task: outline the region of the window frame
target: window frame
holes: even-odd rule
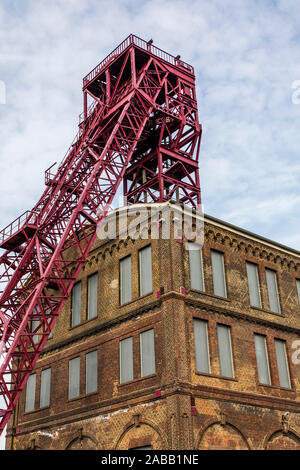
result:
[[[153,264],[152,247],[151,243],[143,247],[138,250],[138,263],[139,283],[139,295],[140,297],[148,295],[152,293],[153,293]],[[140,255],[143,250],[149,249],[150,247],[151,263],[151,290],[147,292],[143,293],[142,294],[141,287],[141,269],[142,265],[141,261],[141,257]]]
[[[124,258],[119,259],[119,306],[121,306],[125,305],[133,300],[132,291],[132,256],[133,255],[129,254],[123,257]],[[126,258],[130,258],[130,281],[131,279],[130,288],[130,299],[123,302],[122,299],[122,284],[123,286],[122,277],[122,273],[121,264]]]
[[[274,314],[281,315],[282,315],[280,297],[279,292],[278,273],[277,271],[273,269],[266,266],[265,268],[266,284],[268,297],[268,301],[269,311]],[[270,295],[269,292],[268,281],[267,272],[275,273],[274,274],[275,283],[276,291],[276,295],[278,306],[279,312],[272,310],[271,309]]]
[[[80,398],[81,394],[81,356],[79,355],[69,359],[68,366],[68,399],[69,401],[74,400]],[[70,388],[71,383],[70,378],[71,378],[70,371],[70,365],[71,361],[77,360],[75,359],[79,360],[78,373],[79,380],[78,381],[78,395],[72,396],[71,398],[70,394],[71,386]]]
[[[189,274],[190,288],[196,291],[201,292],[205,292],[205,285],[204,270],[203,251],[203,245],[193,242],[189,241],[187,242],[188,248],[188,256],[189,270]],[[202,289],[197,289],[196,287],[192,287],[191,267],[191,264],[190,251],[199,251],[200,257],[200,269],[202,280]],[[199,246],[199,250],[189,250],[189,245],[195,245]]]
[[[300,305],[300,280],[299,278],[295,278],[296,288],[298,300],[299,307]]]
[[[96,393],[99,391],[99,375],[98,371],[99,361],[99,354],[98,349],[94,349],[94,350],[86,352],[85,357],[85,392],[86,396]],[[94,354],[92,353],[96,353],[96,390],[89,391],[87,390],[88,380],[87,381],[88,372],[87,361],[88,363],[87,357],[88,359],[89,354]]]
[[[209,328],[209,324],[208,320],[197,317],[193,317],[193,324],[194,344],[195,364],[195,369],[196,373],[200,374],[204,374],[211,375],[212,371],[211,370],[211,354],[209,340],[209,336],[208,332]],[[195,322],[200,322],[205,323],[206,327],[206,332],[205,330],[206,338],[207,355],[208,365],[208,372],[199,370],[197,367],[197,360],[196,341],[195,326]]]
[[[247,277],[248,289],[249,303],[250,307],[255,308],[262,309],[263,307],[262,303],[261,286],[261,282],[259,274],[259,265],[256,263],[252,261],[246,259],[246,273]],[[260,306],[252,305],[251,302],[250,289],[248,271],[247,266],[250,265],[255,266],[256,276],[256,285],[258,293],[259,301]]]
[[[51,399],[52,393],[51,395],[52,381],[52,369],[51,367],[47,367],[47,368],[41,370],[40,385],[40,390],[39,403],[40,409],[45,408],[47,408],[51,406]],[[49,403],[45,405],[42,406],[41,402],[42,394],[42,387],[43,379],[42,381],[43,373],[47,371],[50,371],[50,378],[49,383],[50,381],[49,388]]]
[[[270,362],[268,346],[267,336],[263,334],[256,332],[254,332],[254,347],[256,363],[256,369],[258,381],[259,386],[272,386],[273,382],[271,372]],[[260,381],[259,366],[258,358],[257,353],[255,339],[256,336],[264,339],[264,345],[265,355],[267,363],[267,369],[268,373],[269,383],[265,383]]]
[[[215,296],[228,299],[228,295],[227,280],[225,265],[225,253],[217,249],[211,248],[210,251],[210,256],[212,273],[213,293]],[[217,253],[221,255],[222,257],[222,270],[224,283],[225,297],[224,295],[220,295],[215,293],[214,273],[213,264],[213,259],[212,253]]]
[[[121,385],[132,382],[135,378],[134,358],[134,345],[133,336],[128,336],[119,340],[119,385]],[[132,370],[131,369],[132,374],[131,378],[128,379],[130,380],[122,380],[122,352],[121,343],[129,339],[131,339],[131,361],[130,365]]]
[[[285,388],[283,389],[291,390],[292,388],[292,383],[290,367],[288,358],[287,345],[287,341],[281,338],[274,338],[274,344],[275,350],[276,364],[278,377],[279,383],[280,388]],[[276,346],[276,342],[279,342],[284,344],[284,357],[286,370],[288,378],[289,386],[287,387],[283,385],[281,385],[280,380],[279,367],[278,362],[278,358]]]
[[[75,282],[72,288],[71,295],[71,310],[70,327],[73,328],[74,328],[82,323],[81,315],[82,305],[82,280],[79,280]],[[73,289],[74,289],[76,285],[80,285],[80,309],[79,318],[79,322],[75,324],[73,324]]]
[[[149,377],[153,375],[156,375],[157,371],[156,358],[156,353],[155,334],[155,329],[156,328],[152,327],[144,330],[139,333],[140,356],[139,358],[140,360],[140,376],[141,378],[145,378]],[[143,370],[142,366],[143,362],[142,355],[142,335],[147,332],[150,332],[148,331],[153,331],[153,345],[154,361],[153,359],[154,365],[154,372],[149,373],[151,374],[143,375]]]
[[[217,339],[218,347],[218,353],[220,372],[220,377],[222,377],[230,379],[236,379],[235,371],[234,356],[233,352],[232,335],[232,326],[225,323],[217,323],[216,326]],[[221,365],[221,360],[219,336],[219,327],[225,327],[228,332],[229,343],[230,353],[230,361],[232,373],[232,375],[226,375],[222,374]]]
[[[98,318],[99,301],[98,297],[99,291],[99,276],[98,271],[95,271],[95,272],[87,276],[87,290],[86,309],[86,319],[87,321],[92,320]],[[89,294],[90,290],[89,285],[89,281],[93,276],[97,276],[97,280],[96,299],[96,315],[91,317],[89,317]]]
[[[25,401],[24,409],[24,413],[28,413],[32,412],[36,410],[36,401],[37,381],[37,375],[36,373],[32,373],[29,377],[26,384]],[[27,405],[29,401],[27,398],[29,399],[29,394],[28,396],[29,391],[28,389],[29,381],[34,378],[34,388],[33,386],[34,392],[32,401],[29,402],[33,404],[33,408],[27,409]]]

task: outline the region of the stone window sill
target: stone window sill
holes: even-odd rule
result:
[[[276,390],[281,390],[289,392],[291,392],[295,393],[296,391],[296,389],[294,388],[289,388],[273,385],[269,384],[265,384],[258,382],[257,384],[261,389],[261,387],[268,388]]]
[[[148,293],[143,295],[144,296],[139,296],[129,301],[119,305],[118,308],[122,308],[127,306],[135,302],[145,298],[149,296],[153,295],[153,291],[152,291]]]
[[[139,377],[135,379],[126,382],[120,383],[119,382],[118,387],[122,387],[124,386],[133,384],[139,382],[143,380],[146,380],[157,377],[157,375],[156,373],[143,377]]]
[[[86,324],[96,320],[98,319],[98,316],[97,316],[95,317],[94,317],[90,319],[84,320],[84,321],[79,323],[79,324],[69,327],[68,331],[71,331],[81,326],[87,325]]]
[[[195,374],[200,376],[204,376],[207,377],[220,379],[224,380],[228,380],[236,382],[239,380],[234,377],[228,377],[220,375],[219,375],[208,373],[196,371]]]
[[[94,392],[92,392],[88,394],[79,395],[78,397],[70,398],[72,399],[68,398],[67,402],[69,403],[79,400],[81,400],[88,397],[90,398],[91,396],[99,394],[98,393],[98,391]]]
[[[281,317],[281,318],[286,316],[282,313],[273,312],[269,310],[264,309],[259,307],[251,306],[250,304],[250,308],[252,309],[260,312],[269,314]]]
[[[217,296],[217,295],[205,292],[206,291],[202,291],[195,289],[191,288],[190,291],[191,292],[193,292],[217,299],[228,302],[231,302],[231,300],[226,297]]]
[[[43,411],[51,408],[51,405],[50,405],[48,406],[47,406],[39,408],[29,411],[24,411],[24,414],[23,415],[25,416],[40,412],[41,411]]]

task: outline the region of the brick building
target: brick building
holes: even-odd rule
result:
[[[21,397],[7,428],[6,449],[122,449],[143,448],[164,449],[300,449],[300,368],[294,341],[300,340],[300,252],[281,245],[209,216],[205,216],[203,248],[187,250],[187,239],[134,239],[97,240],[46,345]]]

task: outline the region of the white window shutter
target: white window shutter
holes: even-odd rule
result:
[[[254,335],[255,341],[256,358],[257,362],[258,373],[259,383],[264,384],[270,385],[271,383],[270,372],[269,367],[269,363],[266,344],[266,340],[265,336],[256,334]]]
[[[51,382],[51,368],[47,368],[49,369],[42,370],[41,377],[40,399],[40,406],[41,408],[46,407],[50,405]]]
[[[277,283],[276,272],[272,270],[266,268],[266,277],[268,293],[269,302],[269,306],[271,311],[276,313],[280,313],[280,307],[278,291]]]
[[[277,339],[275,339],[275,347],[277,363],[279,379],[279,382],[281,387],[290,388],[291,386],[289,370],[287,359],[286,349],[286,345],[285,341]]]
[[[98,353],[97,351],[93,351],[86,354],[86,394],[88,394],[96,392],[98,388]]]
[[[197,372],[210,373],[210,368],[209,347],[208,342],[207,321],[199,319],[194,319],[194,343],[195,347],[196,367]]]
[[[151,246],[147,246],[139,251],[139,257],[140,291],[141,296],[152,292],[152,261]]]
[[[224,254],[213,250],[211,252],[212,271],[213,275],[213,280],[214,294],[221,297],[227,297],[226,285],[225,281],[224,258]]]
[[[94,274],[88,277],[88,313],[87,318],[89,319],[97,317],[98,313],[98,273],[94,273]]]
[[[69,361],[69,399],[75,398],[79,396],[80,394],[80,357],[77,357]]]
[[[30,375],[27,381],[26,390],[25,408],[25,412],[29,412],[34,410],[35,408],[35,403],[36,383],[36,374],[31,374],[33,375]]]
[[[120,342],[120,383],[128,382],[129,381],[133,380],[133,343],[132,336],[121,341]]]
[[[72,317],[71,326],[75,326],[81,323],[81,282],[77,282],[73,287],[72,292]]]
[[[223,325],[217,325],[218,346],[219,350],[220,370],[222,376],[227,377],[234,377],[233,363],[231,343],[230,327]]]
[[[188,242],[188,246],[189,260],[190,282],[191,288],[202,291],[204,291],[203,267],[202,260],[202,246],[195,243]]]
[[[127,256],[127,257],[121,260],[120,263],[120,300],[121,304],[128,302],[132,299],[131,282],[131,256]]]
[[[259,282],[257,266],[256,264],[250,262],[246,262],[247,275],[250,301],[250,305],[254,307],[261,308],[261,299],[259,286]]]
[[[154,330],[152,329],[144,332],[140,334],[140,342],[141,364],[141,376],[144,377],[155,373],[155,349]]]

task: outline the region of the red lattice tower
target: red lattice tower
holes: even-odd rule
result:
[[[201,129],[198,118],[193,67],[153,46],[151,41],[146,42],[132,34],[83,79],[84,109],[77,135],[55,175],[51,166],[45,173],[46,189],[33,210],[25,213],[0,232],[0,248],[5,250],[0,259],[1,272],[0,277],[1,294],[0,301],[0,346],[1,352],[0,375],[0,395],[2,402],[0,412],[0,432],[4,428],[30,375],[59,314],[72,289],[81,268],[96,238],[96,228],[104,219],[122,180],[128,205],[139,202],[159,202],[175,200],[195,208],[200,205],[200,192],[198,163]]]

